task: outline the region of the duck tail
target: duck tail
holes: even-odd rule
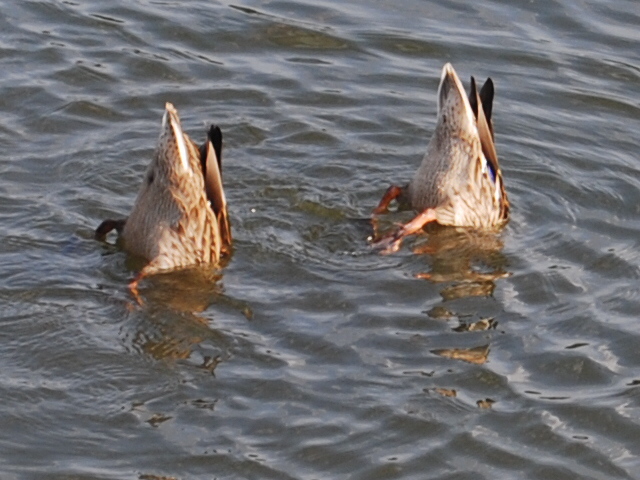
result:
[[[232,242],[231,231],[227,208],[227,204],[222,181],[222,134],[220,128],[215,125],[211,125],[207,134],[207,141],[202,145],[200,150],[205,182],[205,186],[207,197],[217,218],[219,231],[221,240],[221,251],[228,253]]]
[[[483,153],[488,162],[493,174],[494,180],[498,174],[499,168],[497,154],[494,143],[493,130],[491,126],[490,116],[486,114],[485,105],[488,106],[489,115],[492,109],[493,93],[493,84],[490,78],[488,79],[481,92],[483,96],[478,92],[474,77],[471,77],[471,87],[469,97],[471,107],[476,118],[476,123],[481,143]]]

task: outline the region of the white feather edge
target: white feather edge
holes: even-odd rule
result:
[[[446,63],[442,69],[438,91],[438,114],[441,110],[440,99],[440,93],[445,79],[448,74],[452,76],[457,89],[464,105],[465,114],[470,125],[475,127],[476,121],[464,88],[456,72],[451,63]]]
[[[178,147],[181,163],[185,171],[191,174],[193,174],[189,161],[188,151],[178,117],[177,111],[171,103],[167,103],[165,109],[165,113],[163,116],[162,126],[164,131],[166,128],[166,122],[169,121],[178,145]]]

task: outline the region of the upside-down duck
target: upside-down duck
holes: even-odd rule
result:
[[[207,140],[198,147],[183,130],[177,110],[171,103],[167,103],[162,121],[162,127],[155,152],[145,175],[132,211],[127,219],[115,220],[106,220],[96,229],[96,238],[104,239],[111,230],[116,229],[124,243],[125,250],[137,256],[145,258],[148,262],[129,285],[133,294],[138,297],[137,284],[143,277],[176,269],[206,264],[217,265],[222,258],[230,253],[232,238],[221,174],[222,135],[218,126],[211,125],[207,133]]]
[[[469,97],[451,64],[447,63],[443,68],[438,91],[438,109],[436,126],[421,164],[408,185],[401,187],[394,185],[389,187],[373,214],[385,213],[391,200],[397,199],[401,203],[408,204],[419,213],[415,218],[393,233],[375,242],[375,246],[387,252],[398,250],[403,237],[415,233],[431,222],[449,226],[488,229],[500,227],[508,221],[510,207],[496,153],[491,115],[494,92],[493,82],[489,77],[479,92],[472,76]]]

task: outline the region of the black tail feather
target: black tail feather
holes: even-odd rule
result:
[[[479,95],[487,121],[491,126],[492,114],[492,106],[494,95],[494,85],[492,79],[488,78],[480,91]]]
[[[222,134],[220,128],[216,125],[212,124],[207,133],[207,139],[199,148],[200,157],[204,174],[206,175],[206,166],[208,143],[211,142],[215,154],[221,176],[222,174]]]

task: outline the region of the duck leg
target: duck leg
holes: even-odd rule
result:
[[[97,228],[94,235],[96,240],[103,241],[105,240],[108,233],[115,229],[120,236],[124,228],[127,219],[121,219],[115,220],[111,219],[107,219],[100,224]]]
[[[138,289],[138,285],[141,280],[145,277],[145,273],[143,269],[142,271],[135,275],[135,276],[128,286],[130,292],[139,306],[143,306],[144,303]]]
[[[139,284],[142,280],[150,275],[153,275],[163,271],[162,264],[165,258],[161,256],[157,256],[153,261],[149,263],[138,273],[134,277],[128,286],[131,293],[136,301],[141,307],[145,304],[142,298],[138,289]]]
[[[373,214],[380,214],[386,212],[390,203],[395,199],[399,198],[403,192],[403,188],[396,185],[391,185],[387,190],[380,201],[377,207],[373,210]]]
[[[141,306],[145,305],[138,289],[139,284],[144,278],[161,273],[168,272],[177,267],[169,268],[166,266],[168,261],[166,255],[160,253],[154,260],[149,263],[138,273],[134,277],[131,281],[128,286],[131,293],[134,297],[136,302]]]
[[[426,224],[437,220],[436,210],[429,208],[423,211],[406,224],[402,225],[399,230],[378,240],[371,245],[375,248],[380,249],[382,253],[387,254],[395,252],[399,249],[403,238],[404,237],[415,233],[422,229]]]

